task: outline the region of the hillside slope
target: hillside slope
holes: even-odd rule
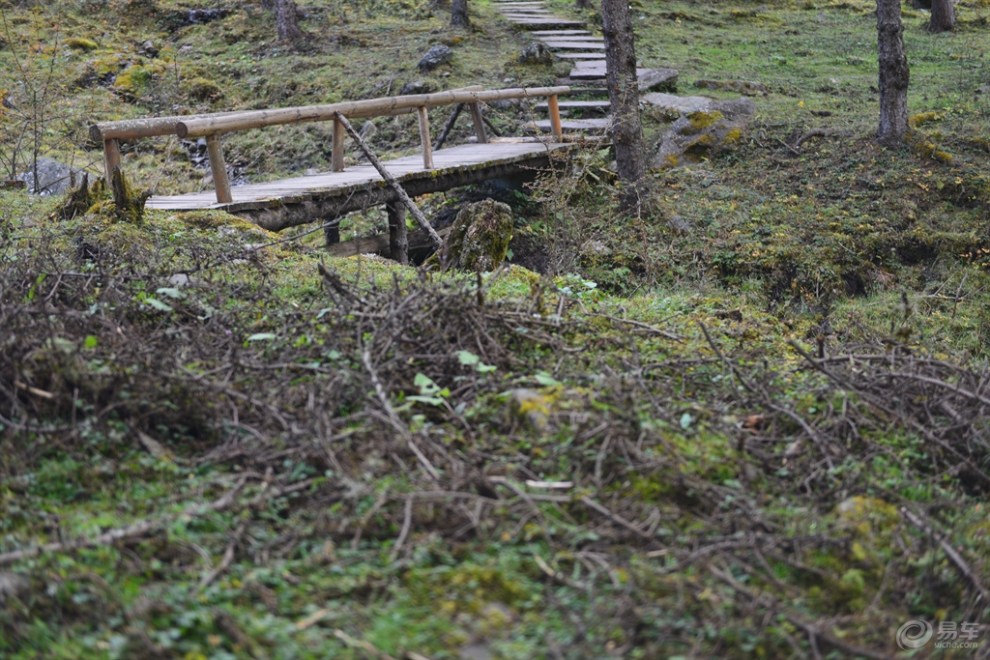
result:
[[[682,91],[732,98],[736,92],[695,88],[699,80],[759,82],[756,116],[737,145],[687,166],[656,171],[657,212],[627,219],[615,212],[616,185],[608,150],[588,149],[568,170],[507,195],[516,215],[515,259],[541,264],[544,274],[512,264],[485,275],[428,272],[372,257],[327,258],[318,226],[274,235],[223,213],[148,214],[136,225],[95,210],[65,219],[59,197],[0,190],[0,655],[7,657],[506,657],[890,657],[901,652],[896,631],[913,619],[975,633],[944,653],[964,657],[985,646],[990,558],[990,400],[987,367],[990,199],[985,1],[960,1],[957,33],[928,36],[922,13],[906,12],[916,138],[901,151],[873,145],[874,28],[868,2],[681,2],[637,4],[640,60],[680,69]],[[97,119],[319,102],[389,94],[418,79],[433,87],[550,83],[561,65],[518,65],[525,38],[509,31],[485,2],[471,2],[474,31],[450,32],[444,11],[424,2],[299,3],[309,40],[299,53],[277,44],[261,3],[83,2],[4,3],[2,153],[30,154],[37,107],[39,154],[98,173],[99,150],[86,141],[86,126]],[[327,166],[326,126],[243,134],[230,142],[228,158],[246,178],[267,178]],[[137,143],[124,163],[136,187],[179,192],[209,186],[188,145],[165,139]],[[399,153],[419,138],[401,119],[376,120],[375,146]],[[456,51],[451,66],[423,76],[414,65],[430,44],[443,41]],[[349,218],[344,237],[383,230],[380,211]],[[530,118],[526,108],[490,108],[494,123],[513,131]],[[460,204],[461,193],[422,200],[433,215]],[[647,132],[654,145],[670,121],[648,112]],[[25,106],[33,80],[45,103]]]

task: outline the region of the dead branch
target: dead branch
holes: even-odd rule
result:
[[[368,145],[343,114],[339,114],[335,117],[343,126],[348,133],[386,182],[395,192],[401,202],[405,205],[419,225],[428,233],[434,243],[438,248],[443,241],[415,203],[409,196],[391,173],[387,170]]]
[[[945,536],[937,533],[930,524],[918,514],[905,507],[901,507],[901,512],[910,523],[937,541],[943,552],[964,579],[966,579],[979,594],[984,603],[990,602],[990,592],[984,587],[976,573],[957,550],[946,540]]]

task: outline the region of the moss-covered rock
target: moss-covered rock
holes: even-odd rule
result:
[[[513,223],[511,210],[508,205],[489,199],[464,206],[456,217],[451,230],[440,251],[440,263],[443,269],[457,269],[481,272],[492,271],[502,264],[506,258],[512,234]]]
[[[213,102],[221,100],[224,95],[222,89],[215,81],[202,77],[190,80],[185,83],[185,87],[190,98],[196,100]]]
[[[690,162],[697,162],[734,146],[740,142],[755,111],[755,105],[749,99],[739,99],[735,101],[714,102],[708,108],[683,115],[662,138],[656,155],[653,162],[653,168],[669,168]]]
[[[84,51],[91,51],[98,48],[98,44],[94,41],[90,39],[82,37],[71,37],[66,40],[66,45],[73,50]]]

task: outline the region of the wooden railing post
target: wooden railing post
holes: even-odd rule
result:
[[[553,136],[559,140],[563,137],[558,98],[556,94],[552,94],[548,96],[548,108]]]
[[[228,203],[232,202],[232,198],[229,180],[218,134],[212,134],[206,137],[210,165],[215,187],[217,200],[218,203]]]
[[[106,139],[103,141],[104,145],[105,169],[106,184],[109,189],[112,185],[113,171],[121,165],[121,156],[118,139]]]
[[[346,132],[341,121],[335,116],[333,123],[332,154],[331,155],[331,170],[334,172],[340,172],[344,170],[344,143]]]
[[[428,111],[426,106],[419,106],[417,109],[419,120],[419,127],[423,153],[423,160],[424,168],[429,170],[434,168]]]
[[[488,142],[481,110],[480,104],[476,102],[469,105],[475,132],[478,142],[483,144]]]

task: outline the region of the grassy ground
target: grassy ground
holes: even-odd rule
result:
[[[930,37],[919,13],[906,15],[917,136],[901,151],[873,145],[874,28],[868,2],[738,2],[638,4],[640,60],[680,68],[682,92],[699,79],[750,80],[768,86],[746,140],[736,149],[703,164],[657,173],[659,213],[632,220],[615,215],[610,155],[593,151],[517,203],[518,234],[541,246],[552,272],[541,275],[513,265],[490,275],[426,274],[371,258],[328,259],[310,236],[270,234],[223,214],[150,214],[137,226],[95,214],[60,220],[56,201],[0,191],[0,655],[15,657],[624,657],[892,657],[897,628],[909,619],[985,623],[990,559],[987,371],[988,235],[986,2],[959,2],[960,31]],[[476,31],[452,35],[443,15],[416,2],[302,3],[311,43],[297,54],[273,44],[270,18],[252,4],[216,3],[231,13],[210,24],[178,27],[185,4],[129,2],[7,6],[3,86],[14,105],[3,117],[5,159],[24,129],[24,76],[9,64],[15,52],[40,81],[52,56],[60,73],[40,145],[53,155],[95,165],[100,155],[83,133],[89,119],[379,96],[421,76],[437,87],[549,82],[556,71],[513,62],[520,44],[485,2],[474,3]],[[231,160],[259,179],[326,163],[323,128],[231,139]],[[205,184],[179,144],[163,141],[137,146],[124,163],[138,185],[189,191]],[[454,45],[455,64],[427,77],[414,71],[418,55],[439,40]],[[375,140],[383,150],[410,147],[403,125],[382,119]],[[513,130],[526,113],[509,107],[493,117]],[[646,131],[656,139],[664,125],[649,117]],[[160,56],[140,55],[149,38]]]

